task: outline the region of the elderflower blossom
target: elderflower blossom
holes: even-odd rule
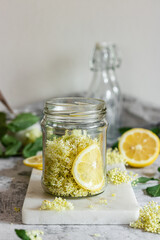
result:
[[[45,199],[42,203],[40,210],[54,210],[59,211],[70,210],[74,209],[74,208],[73,204],[65,199],[60,198],[62,197],[57,198],[57,197],[52,201],[46,200]]]
[[[16,212],[20,212],[20,208],[14,207],[14,211]]]
[[[123,183],[127,183],[131,181],[132,179],[132,177],[128,175],[127,171],[123,170],[122,170],[119,168],[114,168],[110,170],[110,172],[109,170],[107,174],[108,178],[108,183],[117,184],[117,185]]]
[[[136,187],[138,183],[139,183],[138,178],[132,181],[132,186],[135,187]],[[139,175],[134,175],[137,176]]]
[[[95,208],[94,207],[94,205],[90,204],[88,207],[91,209]]]
[[[99,204],[103,204],[107,205],[107,199],[104,198],[100,198],[98,202]]]
[[[34,230],[30,231],[26,231],[26,235],[28,236],[30,240],[42,240],[41,236],[39,236],[44,234],[44,232],[42,231],[37,230]]]
[[[110,196],[115,197],[116,195],[116,193],[112,193],[112,195]]]
[[[106,162],[109,166],[110,165],[121,163],[124,163],[126,166],[126,159],[123,154],[120,154],[117,148],[113,150],[110,148],[107,150],[106,158]]]
[[[100,237],[102,236],[98,233],[93,234],[94,237]]]
[[[95,143],[98,143],[97,139],[92,139],[87,135],[86,131],[83,131],[83,135],[81,130],[73,130],[71,135],[67,130],[64,136],[58,138],[54,137],[52,141],[48,139],[46,143],[45,156],[45,167],[43,179],[43,183],[45,188],[52,194],[58,196],[66,196],[79,197],[91,195],[96,194],[93,192],[83,188],[76,183],[71,172],[72,166],[75,159],[78,154],[87,147]]]
[[[36,123],[26,129],[20,131],[16,133],[16,135],[17,139],[18,139],[23,142],[23,144],[31,143],[36,142],[34,141],[42,135],[41,127],[39,123]]]
[[[156,233],[160,234],[160,205],[156,202],[152,201],[150,202],[142,208],[140,208],[140,211],[138,220],[134,222],[130,223],[130,225],[133,229],[134,228],[142,229],[149,232]]]

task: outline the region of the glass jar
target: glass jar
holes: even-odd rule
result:
[[[42,185],[45,191],[55,196],[70,197],[84,197],[98,194],[104,191],[106,182],[106,139],[107,123],[105,119],[106,111],[105,103],[102,100],[76,97],[66,98],[54,98],[46,102],[44,110],[44,117],[41,122],[43,134],[43,166]]]

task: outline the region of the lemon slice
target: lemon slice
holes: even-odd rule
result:
[[[104,185],[104,178],[103,165],[101,153],[99,148],[97,144],[92,144],[79,153],[73,163],[72,169],[72,173],[75,180],[78,185],[85,189],[92,191],[97,191],[101,190]]]
[[[43,170],[43,166],[38,166],[40,167],[36,167],[36,169]]]
[[[159,154],[159,150],[160,146],[159,138],[154,133],[149,130],[140,128],[134,128],[124,133],[121,137],[119,143],[119,151],[126,157],[128,165],[135,167],[144,167],[152,164],[157,158]]]
[[[36,155],[38,156],[33,156],[28,158],[24,160],[23,161],[24,165],[35,168],[42,170],[42,155]]]

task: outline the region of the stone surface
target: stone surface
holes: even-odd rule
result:
[[[77,199],[68,199],[68,201],[72,202],[74,206],[74,210],[63,211],[61,212],[53,211],[49,211],[39,210],[40,207],[43,200],[47,199],[48,200],[53,201],[54,197],[44,192],[41,186],[41,179],[42,171],[33,169],[27,192],[22,211],[22,222],[26,224],[128,224],[133,221],[137,220],[139,213],[139,207],[134,193],[130,183],[124,183],[119,185],[107,184],[105,192],[99,195],[92,197]],[[125,170],[124,164],[118,164],[116,165],[108,166],[108,169],[117,167]],[[107,200],[107,205],[99,202],[102,198]],[[94,208],[88,208],[91,204]],[[114,192],[115,197],[111,196]]]
[[[14,229],[30,229],[28,230],[38,229],[43,230],[45,234],[44,240],[70,240],[74,239],[79,240],[93,240],[97,238],[93,235],[98,232],[101,236],[97,239],[108,240],[120,239],[131,240],[143,239],[148,240],[156,240],[160,239],[160,236],[152,233],[144,232],[142,230],[129,228],[129,225],[26,225],[22,224],[22,213],[21,211],[27,188],[30,176],[31,170],[30,168],[23,165],[21,158],[12,158],[0,160],[1,165],[0,176],[0,228],[0,240],[14,240],[18,239],[14,233]],[[160,198],[152,198],[146,195],[144,190],[147,186],[151,186],[156,184],[155,182],[151,182],[146,184],[141,184],[136,187],[134,187],[134,191],[139,204],[142,206],[152,200],[156,201],[160,203]],[[159,173],[157,171],[157,167],[160,166],[160,156],[154,164],[148,167],[140,169],[128,169],[136,172],[140,175],[147,176],[152,176],[159,177]],[[14,207],[20,208],[20,212],[15,212]],[[7,178],[7,185],[5,182]]]
[[[97,239],[106,240],[115,240],[119,239],[132,240],[137,240],[141,239],[150,240],[159,240],[160,236],[156,234],[149,233],[138,229],[133,229],[128,226],[130,225],[26,225],[22,224],[22,213],[21,211],[25,196],[30,176],[31,170],[30,168],[23,165],[21,158],[12,158],[0,160],[1,165],[0,176],[0,186],[4,186],[0,190],[0,240],[18,240],[14,232],[14,229],[26,229],[30,230],[37,229],[43,230],[45,234],[43,238],[45,240],[70,240],[74,239],[79,240],[93,240]],[[133,188],[140,207],[152,200],[156,201],[160,203],[160,198],[153,198],[146,195],[144,190],[147,186],[151,186],[156,184],[156,182],[152,182],[145,184],[141,184]],[[136,172],[140,175],[147,176],[152,176],[159,177],[159,173],[157,171],[157,167],[160,166],[160,156],[154,164],[148,167],[140,169],[128,169]],[[101,234],[99,238],[94,237],[95,233]],[[14,207],[20,208],[19,212],[15,212]],[[5,184],[6,177],[7,177],[7,184]],[[10,183],[8,180],[10,178]]]
[[[4,159],[0,159],[0,240],[19,240],[14,232],[14,229],[25,229],[31,230],[38,229],[44,231],[44,240],[70,240],[74,239],[79,240],[93,240],[97,239],[104,240],[137,240],[141,239],[150,240],[160,240],[160,235],[150,233],[137,229],[130,228],[129,225],[26,225],[22,224],[22,213],[21,211],[25,196],[31,172],[31,169],[22,164],[22,158],[13,157],[15,158]],[[158,123],[160,111],[156,109],[145,104],[144,105],[132,99],[129,101],[127,97],[124,102],[124,106],[121,125],[123,126],[150,127],[154,123]],[[158,182],[150,182],[145,184],[141,184],[133,188],[140,207],[152,200],[157,201],[160,205],[160,197],[154,198],[146,195],[145,190],[147,186],[155,185]],[[140,169],[129,169],[139,174],[139,176],[153,177],[160,177],[157,169],[160,165],[160,156],[153,165]],[[36,103],[19,109],[18,111],[34,111],[40,115],[42,114],[43,103]],[[14,207],[20,208],[19,212],[14,211]],[[95,237],[94,233],[100,234],[100,237]]]

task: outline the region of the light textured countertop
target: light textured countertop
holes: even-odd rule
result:
[[[21,212],[16,212],[13,208],[22,208],[23,203],[26,192],[29,179],[31,173],[31,169],[23,165],[21,158],[12,158],[8,159],[0,159],[1,166],[0,175],[0,240],[14,240],[18,239],[14,233],[14,229],[31,229],[29,230],[38,229],[43,230],[45,234],[43,238],[45,240],[59,240],[63,239],[68,240],[82,240],[105,239],[110,240],[119,239],[132,240],[145,238],[147,240],[156,240],[160,239],[160,235],[144,232],[142,230],[130,228],[128,225],[49,225],[23,225],[21,218]],[[156,198],[152,198],[146,195],[143,189],[150,185],[154,185],[156,183],[152,183],[148,184],[140,184],[136,187],[134,189],[138,202],[142,206],[146,203],[152,200],[159,202],[160,201],[160,197]],[[160,157],[152,166],[140,169],[135,170],[139,175],[148,176],[154,176],[158,177],[157,167],[160,166]],[[95,237],[94,235],[95,233],[100,234],[100,237]]]
[[[28,184],[31,172],[30,168],[23,165],[22,158],[11,158],[9,159],[0,159],[0,240],[14,240],[18,239],[13,229],[30,229],[28,230],[39,229],[45,232],[43,239],[46,240],[90,240],[101,239],[112,240],[116,239],[131,240],[143,239],[148,240],[160,240],[160,235],[141,231],[143,230],[130,228],[128,225],[22,225],[21,212],[15,212],[14,207],[22,209],[22,207]],[[147,127],[158,122],[160,118],[160,110],[140,103],[135,99],[131,99],[125,96],[124,100],[124,104],[121,126]],[[156,201],[160,203],[160,197],[152,198],[146,195],[144,189],[148,186],[156,184],[157,183],[146,183],[138,186],[134,188],[135,194],[140,206],[142,206],[152,200]],[[150,177],[151,176],[160,177],[157,171],[157,167],[160,166],[160,157],[154,164],[148,167],[140,169],[131,169],[141,175]],[[30,111],[34,111],[39,114],[42,112],[43,102],[27,106],[22,110]],[[95,237],[94,233],[100,234],[100,237]]]

